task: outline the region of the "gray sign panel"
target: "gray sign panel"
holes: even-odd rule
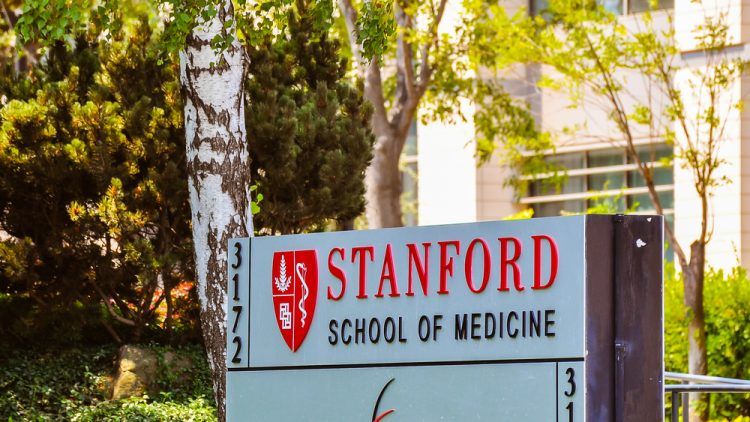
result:
[[[585,420],[587,385],[587,326],[592,324],[586,310],[599,288],[587,276],[587,216],[543,219],[240,239],[230,241],[227,322],[227,412],[229,420],[390,421],[446,420],[569,421]],[[598,313],[612,311],[609,305],[594,304]]]

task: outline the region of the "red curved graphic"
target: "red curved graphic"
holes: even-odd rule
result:
[[[374,422],[379,422],[388,415],[394,412],[395,410],[396,409],[391,409],[387,411],[378,416],[377,417],[377,418],[372,421]]]
[[[387,416],[395,411],[395,409],[390,409],[378,415],[378,409],[381,401],[386,390],[396,378],[393,378],[387,382],[382,389],[376,401],[375,406],[373,412],[372,422],[379,422],[383,420]]]

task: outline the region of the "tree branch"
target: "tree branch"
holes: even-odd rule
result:
[[[14,31],[14,22],[5,4],[5,0],[0,0],[0,6],[2,9],[2,13],[6,20],[10,31]],[[22,45],[21,49],[26,52],[26,56],[29,61],[32,65],[37,65],[37,60],[33,52],[24,45]],[[14,54],[16,58],[15,63],[15,70],[17,73],[20,71],[19,66],[20,68],[18,53],[14,47]]]
[[[417,87],[419,98],[426,90],[434,68],[429,64],[430,51],[433,46],[438,44],[439,40],[438,28],[444,15],[447,0],[441,0],[429,30],[431,35],[429,41],[422,46],[420,52],[421,57],[420,68],[420,75]]]
[[[117,333],[111,325],[107,322],[105,318],[100,318],[100,321],[106,330],[115,341],[120,346],[123,342],[119,335]]]
[[[406,40],[408,35],[407,31],[411,32],[413,29],[413,20],[404,10],[398,2],[396,2],[396,20],[397,24],[400,28],[398,39],[397,56],[401,56],[397,61],[398,71],[402,73],[403,81],[408,96],[411,100],[416,97],[415,80],[413,64],[413,52],[411,42]],[[404,7],[408,7],[407,2]]]
[[[383,87],[380,66],[380,59],[374,56],[369,64],[365,73],[364,90],[364,96],[372,103],[374,110],[373,117],[374,121],[381,125],[390,125],[385,105],[385,100],[383,92]]]
[[[338,4],[345,21],[350,48],[357,68],[357,70],[361,77],[364,77],[365,70],[367,64],[364,59],[362,53],[362,48],[357,39],[357,34],[358,30],[356,25],[357,17],[357,12],[350,0],[338,0]]]
[[[604,66],[598,53],[594,47],[588,35],[586,35],[586,41],[590,52],[595,61],[597,68],[604,79],[603,86],[606,92],[606,96],[612,104],[617,125],[625,137],[627,154],[635,163],[644,179],[651,201],[658,215],[663,215],[664,211],[648,166],[640,160],[634,145],[634,138],[626,112],[625,107],[616,92],[615,87],[614,77],[608,68]],[[677,240],[676,236],[667,223],[666,229],[674,250],[677,255],[682,267],[686,269],[687,263],[686,255]]]
[[[357,34],[358,30],[356,25],[357,17],[357,13],[351,1],[352,0],[338,0],[339,7],[345,20],[351,51],[357,65],[357,71],[359,75],[364,81],[364,96],[370,101],[374,108],[373,118],[376,123],[380,125],[389,125],[388,121],[383,91],[382,78],[379,65],[380,61],[378,57],[373,57],[368,63],[364,58],[362,54],[362,47],[357,40]]]
[[[111,316],[120,322],[126,325],[131,326],[136,326],[135,322],[129,319],[123,317],[116,313],[113,308],[111,302],[113,299],[107,296],[96,283],[95,281],[89,280],[92,285],[104,302]]]

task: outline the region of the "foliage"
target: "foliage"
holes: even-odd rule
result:
[[[99,403],[92,407],[84,408],[70,416],[70,422],[97,422],[101,421],[110,422],[128,421],[133,422],[147,422],[158,421],[162,422],[203,421],[210,422],[216,420],[215,410],[207,399],[203,397],[190,400],[186,403],[177,403],[170,401],[160,401],[152,402],[144,398],[130,398],[119,401]]]
[[[706,272],[704,298],[706,318],[707,343],[710,375],[714,376],[745,379],[750,379],[750,309],[747,305],[750,301],[750,279],[745,269],[736,267],[728,271],[710,269]],[[683,278],[675,272],[673,265],[667,267],[665,274],[665,371],[687,372],[688,332],[688,308],[684,305]],[[711,418],[732,420],[736,415],[750,415],[750,394],[711,394]]]
[[[559,184],[562,179],[557,167],[539,158],[542,153],[554,148],[550,138],[536,129],[527,101],[506,91],[506,75],[501,70],[488,72],[478,53],[483,34],[475,30],[484,16],[485,3],[464,1],[455,19],[447,0],[373,1],[342,0],[337,3],[346,28],[346,35],[337,26],[336,33],[349,41],[349,53],[353,58],[353,69],[357,77],[364,82],[364,96],[372,103],[374,112],[372,126],[377,140],[367,188],[367,216],[371,227],[403,225],[399,204],[401,191],[398,162],[411,126],[418,119],[425,123],[438,120],[448,123],[472,120],[476,130],[477,154],[482,163],[492,157],[497,145],[504,147],[502,153],[497,155],[502,164],[514,167],[517,175],[504,181],[523,193],[535,174],[543,171],[554,176],[543,181]]]
[[[60,306],[41,306],[25,293],[8,294],[0,293],[0,322],[0,348],[13,346],[20,347],[39,347],[47,345],[69,346],[87,344],[100,344],[112,341],[109,334],[102,329],[100,321],[106,311],[96,303],[88,303],[78,300],[66,307]]]
[[[730,88],[737,82],[746,66],[742,60],[729,57],[724,49],[731,44],[726,13],[706,13],[704,21],[693,28],[690,35],[696,40],[695,49],[704,54],[705,62],[698,66],[677,63],[675,57],[679,51],[674,24],[671,17],[657,24],[649,12],[635,16],[631,25],[619,19],[600,4],[589,4],[579,1],[550,1],[542,16],[528,17],[523,9],[511,17],[499,6],[486,7],[482,18],[476,28],[479,60],[490,69],[501,68],[515,62],[543,64],[555,71],[542,74],[538,83],[542,89],[562,90],[570,95],[571,107],[600,108],[608,117],[614,130],[606,134],[588,134],[598,140],[622,146],[643,177],[654,207],[658,213],[662,213],[662,206],[653,184],[653,166],[638,156],[635,145],[644,140],[657,143],[665,142],[675,148],[675,163],[691,173],[697,194],[706,203],[717,187],[728,182],[725,177],[717,176],[716,169],[725,163],[718,153],[725,140],[724,131],[730,115],[743,107],[741,101]],[[700,242],[707,243],[707,222],[703,221]],[[683,265],[688,263],[678,244],[675,249]],[[577,132],[583,128],[568,128]]]
[[[295,233],[320,227],[327,219],[347,220],[355,218],[364,208],[364,172],[370,160],[373,137],[368,128],[371,112],[358,90],[344,80],[346,64],[338,59],[338,43],[328,38],[331,20],[320,22],[320,9],[328,10],[331,3],[297,0],[293,8],[288,11],[286,28],[274,36],[266,36],[258,46],[246,45],[249,57],[249,70],[246,85],[247,104],[246,113],[249,147],[253,154],[251,166],[253,178],[264,201],[254,221],[257,230],[273,233]],[[247,33],[254,28],[241,28]]]
[[[554,162],[545,159],[545,154],[555,150],[553,140],[550,134],[539,130],[528,107],[510,96],[494,82],[485,81],[477,86],[477,101],[484,104],[476,110],[474,116],[474,124],[477,132],[476,139],[477,155],[481,162],[487,162],[495,155],[500,157],[500,163],[514,170],[503,182],[504,186],[513,186],[517,198],[526,195],[530,182],[539,181],[544,189],[559,189],[567,179],[564,167]],[[473,57],[477,67],[483,66],[479,57]],[[498,147],[501,153],[495,154]],[[471,42],[479,44],[478,39]]]
[[[532,218],[534,214],[534,209],[532,208],[527,208],[522,210],[517,213],[506,216],[501,219],[503,220],[523,220]]]
[[[157,353],[158,363],[157,386],[161,398],[185,402],[202,396],[211,397],[213,393],[211,383],[211,374],[206,362],[205,351],[199,345],[191,345],[179,347],[167,346],[152,344],[148,347]],[[169,353],[173,354],[174,362],[180,359],[184,359],[191,362],[191,366],[167,365],[165,356]]]
[[[394,40],[394,36],[396,32],[396,23],[394,17],[394,4],[386,0],[362,1],[361,8],[361,14],[356,23],[358,28],[356,36],[357,41],[362,47],[364,57],[368,59],[385,54]]]
[[[116,359],[117,349],[110,347],[91,349],[76,349],[48,351],[4,350],[0,359],[0,420],[81,421],[179,421],[187,420],[212,421],[216,418],[214,405],[204,397],[211,397],[210,374],[203,351],[197,347],[175,349],[156,347],[162,353],[169,351],[189,357],[195,366],[183,375],[189,375],[188,382],[177,385],[164,376],[159,379],[163,388],[170,388],[172,392],[161,394],[156,398],[136,397],[119,401],[107,401],[111,382],[112,369]]]
[[[107,0],[100,1],[86,0],[23,0],[22,12],[14,28],[22,45],[36,43],[47,48],[59,42],[70,42],[77,34],[85,33],[93,39],[100,38],[109,42],[122,39],[126,34],[129,20],[140,15],[147,15],[156,19],[162,32],[158,40],[159,60],[175,62],[177,53],[184,48],[187,38],[199,22],[208,22],[222,12],[221,1],[213,0],[161,0],[129,1]],[[240,0],[228,3],[238,10],[236,16],[229,14],[221,17],[224,23],[224,31],[210,42],[219,54],[227,50],[239,36],[234,29],[249,22],[263,22],[254,32],[245,34],[245,41],[253,44],[273,31],[275,22],[280,21],[288,6],[293,3],[289,0],[266,0],[255,2]],[[330,16],[330,12],[317,18]],[[18,0],[10,0],[11,5]]]
[[[627,209],[623,209],[625,202],[624,194],[621,192],[615,195],[607,195],[605,194],[593,196],[589,199],[594,202],[585,210],[585,214],[601,214],[632,213],[636,211],[640,204],[637,202],[632,203]],[[606,188],[606,182],[605,184],[605,190]]]
[[[0,229],[11,236],[0,241],[0,297],[5,305],[0,312],[8,323],[0,326],[3,342],[18,344],[50,344],[101,343],[102,326],[118,341],[158,338],[177,332],[182,339],[196,338],[198,313],[196,296],[189,281],[192,277],[181,102],[176,70],[161,50],[172,25],[178,25],[184,9],[161,6],[158,16],[166,22],[165,32],[152,34],[153,21],[131,17],[149,6],[139,3],[124,5],[113,15],[119,22],[107,37],[100,37],[96,19],[73,39],[74,26],[64,27],[64,43],[45,42],[47,60],[22,72],[3,72],[0,81]],[[246,38],[248,53],[258,59],[251,63],[246,95],[251,104],[247,119],[257,156],[253,163],[259,185],[253,185],[252,213],[265,212],[257,216],[260,230],[293,232],[320,227],[326,219],[348,219],[362,212],[362,174],[370,156],[369,109],[356,89],[342,82],[345,65],[336,59],[338,45],[327,38],[332,5],[324,2],[292,5],[284,1],[272,3],[275,21],[263,21],[263,28],[244,26],[265,43],[259,49]],[[59,3],[28,2],[17,28],[43,20],[51,25],[66,25],[66,14],[103,15],[85,2],[65,11]],[[270,25],[284,27],[289,18],[288,29],[272,37]],[[294,124],[294,134],[289,136],[285,122]],[[2,65],[15,66],[10,53]],[[184,7],[200,7],[199,0]],[[26,41],[40,35],[21,36]],[[100,6],[114,7],[109,1]],[[280,102],[266,101],[272,96]]]
[[[33,352],[21,349],[3,351],[0,363],[0,420],[7,420],[12,417],[16,420],[49,420],[66,413],[66,407],[73,403],[87,405],[106,399],[106,374],[112,367],[116,349],[108,347],[103,349],[57,351],[53,352]]]
[[[201,17],[205,19],[216,15],[217,11],[213,0],[134,1],[120,1],[112,0],[104,1],[82,0],[73,1],[59,0],[24,0],[21,14],[16,24],[15,30],[22,44],[38,43],[46,47],[52,46],[60,42],[70,42],[77,34],[86,33],[93,39],[101,36],[108,41],[119,40],[126,35],[126,27],[129,19],[140,14],[157,15],[163,21],[164,35],[159,41],[159,51],[175,54],[184,45],[185,39]],[[226,39],[216,40],[216,45],[220,48],[226,46]]]
[[[232,135],[228,143],[225,135],[230,133],[228,126],[231,123],[240,138],[246,133],[242,121],[243,104],[240,88],[244,68],[236,35],[232,0],[177,0],[148,2],[151,6],[161,6],[166,19],[162,23],[164,32],[162,40],[166,51],[174,53],[186,47],[180,63],[186,66],[181,69],[184,75],[205,75],[199,79],[199,87],[185,83],[188,112],[196,110],[199,116],[208,117],[191,120],[195,125],[188,125],[188,144],[181,142],[191,154],[200,148],[194,134],[202,140],[207,140],[205,134],[211,131],[211,143],[226,147],[227,157],[235,161],[225,160],[228,165],[219,167],[213,158],[203,161],[205,154],[197,154],[186,173],[190,173],[191,192],[197,191],[204,200],[203,194],[217,189],[227,191],[230,185],[239,193],[231,196],[233,204],[229,207],[211,200],[204,201],[208,210],[193,213],[198,257],[208,253],[208,261],[219,265],[199,266],[196,279],[201,295],[202,322],[214,372],[216,398],[219,404],[219,419],[224,419],[224,313],[220,305],[225,297],[226,272],[220,269],[226,264],[217,251],[225,248],[223,241],[216,242],[228,230],[230,235],[246,235],[252,231],[252,214],[254,211],[249,193],[250,171],[244,164],[248,156],[244,140]],[[139,230],[144,219],[133,209],[118,207],[118,192],[125,190],[122,203],[132,197],[127,178],[138,171],[125,174],[110,174],[107,181],[108,197],[100,202],[96,199],[89,206],[76,198],[57,206],[69,206],[71,220],[81,215],[81,211],[96,209],[97,213],[84,213],[82,222],[91,222],[92,226],[105,226],[108,232],[103,240],[92,239],[88,245],[90,250],[103,249],[105,258],[115,258],[107,263],[115,263],[114,269],[91,262],[91,270],[85,279],[100,297],[116,322],[133,326],[133,338],[137,339],[164,299],[169,303],[170,294],[154,295],[163,281],[166,288],[169,282],[164,276],[183,276],[152,255],[148,243],[153,239],[141,237],[126,250],[120,241],[111,239],[112,224],[126,223],[116,234],[132,235],[132,229]],[[35,4],[34,10],[27,10],[28,19],[17,28],[19,34],[29,34],[23,42],[37,41],[46,46],[58,43],[72,49],[81,47],[78,42],[73,42],[77,29],[68,25],[66,6],[70,0],[29,0]],[[82,8],[98,7],[91,16],[90,41],[119,41],[126,34],[118,30],[124,8],[121,5],[133,2],[108,1],[84,2]],[[212,79],[224,88],[232,87],[234,99],[225,98],[222,105],[209,106],[206,96],[206,87],[200,79]],[[99,279],[100,268],[123,277],[132,286],[136,275],[135,301],[128,302],[118,291],[116,296],[112,290],[121,284],[109,278]],[[225,211],[229,208],[239,216],[235,220],[218,217],[212,210]],[[218,184],[205,182],[205,168],[223,182]],[[34,30],[52,28],[51,37],[45,37]],[[145,263],[145,269],[134,265],[129,268],[122,264]],[[164,57],[156,54],[156,65],[162,65]],[[208,58],[201,53],[208,43],[213,52],[206,51]],[[201,38],[201,34],[212,34],[209,41]],[[77,154],[82,152],[78,145],[71,145]],[[50,11],[49,21],[39,16]],[[104,325],[118,338],[111,326]],[[116,160],[130,157],[112,156]],[[177,239],[186,240],[188,236],[178,236]],[[167,57],[175,60],[176,53]],[[221,57],[216,50],[227,54]],[[160,242],[157,246],[164,246],[167,242]],[[86,243],[69,243],[78,246]],[[235,83],[225,84],[228,79]]]
[[[171,291],[180,281],[192,278],[185,165],[179,91],[174,67],[157,65],[158,56],[147,21],[141,20],[124,39],[102,45],[87,42],[85,37],[78,37],[73,51],[61,43],[50,48],[45,63],[17,76],[3,75],[0,88],[10,100],[0,111],[0,227],[12,237],[0,242],[0,265],[9,269],[0,274],[0,292],[30,299],[33,314],[52,314],[70,309],[99,307],[97,320],[119,341],[118,329],[127,329],[129,338],[137,340],[154,321],[160,302],[166,301],[169,309],[164,326],[169,332],[175,310]]]
[[[72,2],[57,0],[24,0],[22,14],[18,22],[17,30],[18,34],[23,40],[38,39],[49,39],[54,42],[64,40],[65,35],[72,33],[79,33],[84,29],[89,17],[89,10],[93,3],[89,1],[80,1]],[[42,23],[40,26],[35,23]]]
[[[582,212],[575,212],[561,211],[561,215],[597,214],[630,214],[636,212],[640,204],[637,202],[633,202],[630,206],[626,208],[625,196],[623,192],[612,194],[604,192],[597,193],[589,198],[589,205],[587,209]],[[608,182],[604,183],[603,191],[607,191]]]

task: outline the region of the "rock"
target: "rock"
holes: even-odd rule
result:
[[[145,393],[153,394],[156,392],[155,383],[158,366],[157,354],[153,351],[141,347],[130,345],[126,345],[121,347],[119,354],[117,375],[114,382],[112,397],[114,400],[135,396],[141,396]]]
[[[168,382],[171,386],[176,386],[189,381],[190,370],[192,363],[189,358],[170,352],[166,352],[160,358],[157,352],[145,347],[130,345],[121,346],[119,353],[117,374],[114,381],[111,398],[115,400],[135,396],[141,396],[146,393],[154,397],[159,391],[158,386],[159,376],[166,377]]]

